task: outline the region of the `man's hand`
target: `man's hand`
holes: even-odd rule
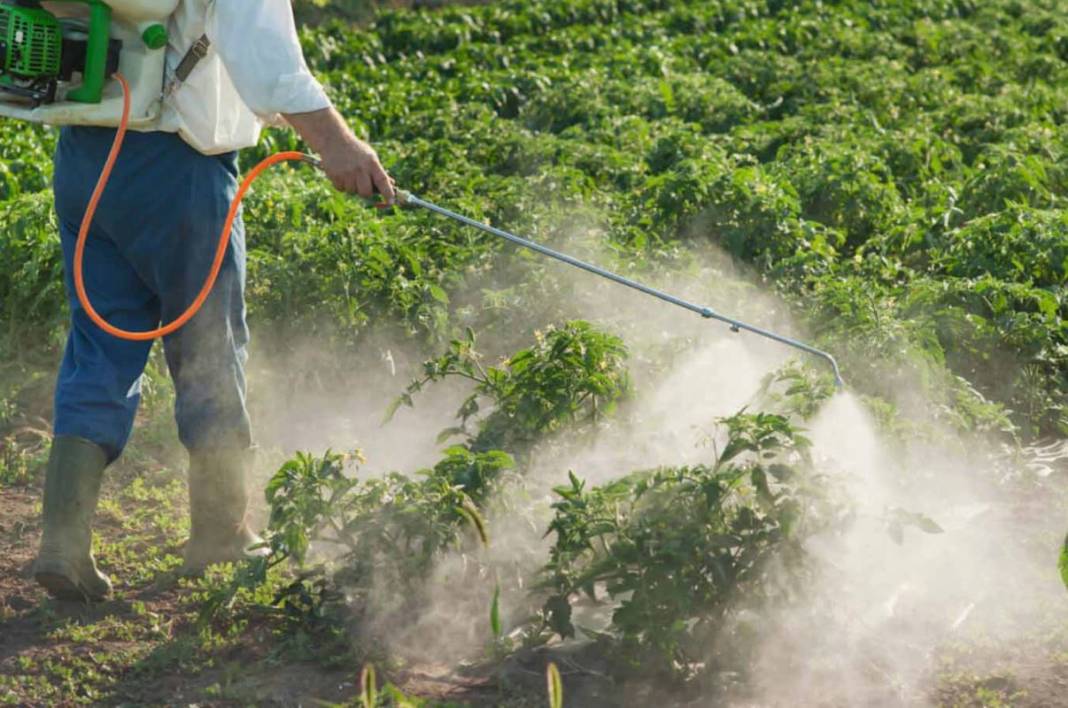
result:
[[[309,113],[285,114],[285,118],[320,157],[323,170],[338,190],[359,195],[365,198],[372,198],[376,192],[384,197],[387,203],[392,204],[395,200],[395,189],[393,181],[381,164],[375,151],[369,144],[357,138],[334,108],[329,108]]]

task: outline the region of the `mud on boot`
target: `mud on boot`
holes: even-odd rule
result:
[[[249,526],[247,518],[249,499],[246,477],[253,451],[246,449],[191,450],[189,470],[189,486],[191,533],[185,548],[183,564],[179,572],[184,575],[198,575],[210,565],[217,563],[233,562],[268,554],[266,549],[251,549],[263,541]]]
[[[53,441],[46,472],[43,507],[43,531],[39,553],[33,565],[33,574],[36,581],[58,600],[97,601],[104,599],[112,590],[110,579],[98,570],[91,549],[91,526],[96,507],[104,470],[108,462],[106,452],[96,444],[80,438],[60,436]]]

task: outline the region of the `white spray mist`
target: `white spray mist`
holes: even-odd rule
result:
[[[953,641],[993,636],[1008,642],[1028,634],[1068,606],[1051,561],[1036,553],[1033,539],[1053,534],[1058,519],[1021,521],[993,475],[976,466],[981,454],[964,461],[955,450],[899,446],[881,441],[875,425],[856,398],[847,393],[835,396],[809,425],[819,466],[841,485],[857,512],[852,524],[811,540],[809,548],[821,572],[802,603],[767,619],[751,699],[756,705],[921,705],[940,648]],[[551,501],[548,488],[563,482],[569,469],[596,485],[643,468],[706,462],[711,452],[700,445],[715,418],[732,414],[749,403],[761,380],[794,353],[755,336],[730,334],[724,327],[620,287],[556,265],[548,266],[568,299],[550,304],[559,317],[587,319],[623,335],[635,353],[663,351],[665,342],[688,338],[689,346],[667,368],[636,381],[640,397],[629,405],[635,422],[619,421],[593,439],[558,436],[535,451],[530,477],[535,492],[527,504],[544,511]],[[416,372],[422,353],[383,339],[352,362],[356,374],[345,389],[330,385],[275,401],[281,415],[270,427],[272,438],[286,449],[346,448],[358,443],[368,454],[370,470],[413,469],[431,465],[441,455],[435,434],[450,424],[466,387],[437,385],[419,396],[414,410],[403,409],[391,426],[379,427],[383,409]],[[480,577],[470,577],[472,558],[457,555],[442,559],[424,588],[425,606],[401,622],[387,611],[370,621],[394,650],[423,662],[452,662],[479,655],[488,640],[488,605],[497,576],[531,577],[546,557],[545,526],[511,514],[490,518],[491,547],[479,559]],[[783,305],[746,284],[713,249],[681,280],[666,274],[650,283],[714,307],[727,302],[731,315],[794,334]],[[888,532],[887,518],[896,509],[925,514],[944,530],[935,535],[907,527],[899,545]],[[504,596],[504,610],[525,606],[527,597]],[[523,333],[541,323],[514,322],[506,329]],[[465,299],[478,303],[479,283]],[[379,591],[386,608],[392,587]]]
[[[1016,517],[1016,504],[993,470],[977,465],[978,459],[993,467],[993,458],[980,453],[965,461],[958,450],[890,445],[880,440],[874,423],[855,397],[844,393],[831,400],[811,424],[811,438],[822,469],[832,471],[855,507],[855,520],[845,528],[812,540],[808,545],[821,572],[802,604],[771,618],[756,677],[755,697],[759,705],[896,706],[927,705],[942,653],[957,643],[1019,642],[1035,636],[1068,612],[1068,598],[1058,580],[1054,561],[1028,550],[1038,536],[1054,543],[1060,532],[1057,515],[1023,521]],[[897,509],[927,515],[943,530],[937,534],[906,526],[900,540],[889,532],[890,519]]]

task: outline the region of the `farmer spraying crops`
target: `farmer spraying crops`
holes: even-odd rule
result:
[[[168,110],[221,49],[218,32],[168,38],[180,0],[0,0],[0,606],[0,703],[390,704],[614,707],[624,705],[1065,705],[1068,466],[1068,223],[1063,110],[1068,103],[1068,12],[1052,0],[791,3],[738,0],[455,0],[290,0],[305,61],[343,117],[387,159],[397,206],[378,211],[320,179],[320,156],[272,148],[306,144],[287,128],[265,128],[256,147],[240,152],[238,186],[211,240],[186,239],[198,255],[185,301],[143,325],[107,301],[114,287],[96,252],[113,224],[156,218],[113,202],[139,185],[117,183]],[[189,516],[185,451],[171,428],[173,391],[162,346],[150,353],[131,441],[105,473],[92,525],[93,549],[120,602],[55,602],[28,576],[38,550],[46,466],[53,440],[51,395],[75,297],[80,320],[119,342],[173,341],[211,312],[233,258],[231,231],[242,224],[247,259],[248,403],[256,452],[249,525],[266,553],[178,581]],[[60,126],[107,128],[112,155],[84,171],[90,197],[64,209],[64,230],[77,231],[67,293],[51,182]],[[279,172],[239,211],[242,190],[267,164],[302,161]],[[198,182],[174,184],[142,167],[173,202]]]
[[[395,187],[372,149],[353,135],[305,65],[289,3],[282,0],[68,0],[88,6],[88,24],[71,24],[34,0],[0,0],[1,26],[31,28],[11,36],[18,49],[0,57],[0,115],[65,126],[56,150],[53,180],[73,323],[55,391],[54,440],[47,469],[42,547],[33,569],[37,581],[56,597],[101,599],[111,587],[91,556],[91,523],[104,469],[120,455],[130,435],[140,395],[140,380],[154,339],[161,338],[175,388],[179,438],[188,451],[192,528],[182,572],[196,574],[212,563],[237,560],[253,552],[260,541],[245,524],[248,499],[244,478],[252,442],[245,402],[244,366],[248,339],[244,305],[245,245],[239,205],[254,179],[273,164],[294,159],[321,168],[339,190],[428,211],[720,323],[773,340],[826,361],[839,387],[844,385],[835,357],[803,342],[739,320],[438,205]],[[265,124],[291,125],[321,157],[286,151],[265,158],[238,184],[236,150],[255,145]]]
[[[105,468],[120,456],[131,433],[152,338],[121,338],[97,326],[98,317],[123,330],[151,331],[162,322],[174,322],[198,296],[238,186],[237,151],[256,144],[263,125],[287,123],[321,156],[321,166],[337,189],[367,197],[379,192],[388,203],[395,197],[392,182],[370,146],[355,137],[306,66],[288,0],[181,0],[164,23],[166,47],[163,102],[158,119],[135,129],[112,168],[108,158],[117,130],[112,127],[64,127],[55,154],[54,186],[72,321],[55,391],[54,440],[48,463],[43,506],[44,534],[33,570],[36,581],[58,598],[100,600],[112,590],[110,581],[97,567],[91,552],[91,524]],[[213,286],[193,318],[163,339],[165,357],[176,388],[175,414],[181,441],[189,453],[190,538],[185,548],[183,572],[196,573],[212,563],[241,559],[259,540],[248,526],[246,476],[252,442],[245,400],[245,366],[249,336],[245,320],[245,238],[239,213],[234,218]],[[103,194],[91,194],[101,171],[110,172],[110,182]],[[90,227],[82,221],[88,205],[100,204]],[[76,294],[80,288],[91,293],[95,313]],[[78,247],[79,223],[89,230],[82,247]]]

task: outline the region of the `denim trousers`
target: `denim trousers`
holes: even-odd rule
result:
[[[175,134],[129,132],[88,234],[83,266],[84,281],[91,304],[110,323],[125,330],[150,330],[179,316],[195,298],[209,272],[226,214],[238,184],[236,152],[209,157],[194,150]],[[81,437],[102,446],[112,461],[120,455],[131,434],[141,394],[141,378],[153,343],[125,341],[100,330],[89,318],[75,294],[72,265],[79,226],[116,132],[113,128],[69,127],[62,129],[55,156],[54,191],[71,313],[70,330],[55,389],[54,434]],[[249,339],[244,300],[246,261],[244,230],[240,217],[236,220],[218,280],[201,310],[185,327],[163,339],[164,354],[176,391],[175,414],[180,440],[190,450],[252,445],[246,402],[245,366]]]

